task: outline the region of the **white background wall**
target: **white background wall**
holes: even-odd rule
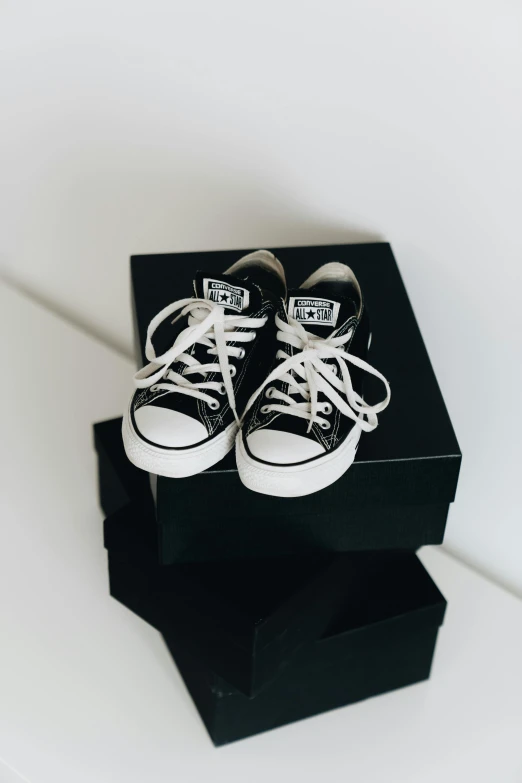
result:
[[[465,455],[460,487],[446,539],[449,548],[522,594],[521,412],[522,254],[520,219],[522,204],[522,5],[519,0],[322,0],[264,0],[260,4],[236,0],[33,2],[3,0],[0,10],[1,258],[3,275],[126,353],[131,351],[128,275],[130,253],[389,239],[398,259]],[[85,378],[95,388],[100,378]]]

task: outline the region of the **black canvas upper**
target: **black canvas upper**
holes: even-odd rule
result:
[[[196,273],[194,281],[194,292],[173,292],[173,301],[185,297],[206,298],[205,293],[224,307],[226,314],[246,315],[255,318],[267,317],[266,325],[256,330],[256,338],[251,342],[236,343],[246,351],[243,359],[229,357],[229,365],[236,367],[236,374],[232,379],[237,413],[241,415],[247,401],[266,376],[273,356],[275,339],[274,314],[276,308],[281,309],[286,286],[279,276],[264,267],[253,264],[239,270],[237,275],[200,271]],[[135,429],[139,432],[134,415],[134,411],[147,404],[175,410],[204,422],[210,437],[235,420],[227,396],[208,392],[222,404],[215,412],[202,400],[182,394],[168,392],[164,390],[154,391],[149,387],[136,390],[131,406],[131,418]],[[187,327],[187,317],[183,317],[173,325],[168,318],[157,328],[152,341],[157,355],[161,354],[171,347],[179,333]],[[204,365],[218,358],[208,354],[206,345],[194,344],[188,352]],[[221,372],[204,375],[192,374],[190,380],[222,381]],[[186,364],[176,361],[171,367],[181,374]],[[178,450],[191,447],[163,447]],[[253,331],[250,327],[236,331]],[[241,291],[246,291],[247,301]]]
[[[323,281],[312,287],[289,290],[287,306],[279,311],[279,316],[288,323],[288,314],[293,306],[294,317],[303,325],[306,331],[323,338],[346,335],[353,328],[353,333],[349,341],[343,346],[343,350],[366,361],[370,334],[370,324],[365,304],[355,287],[347,281]],[[315,440],[323,446],[327,453],[342,444],[354,425],[354,421],[343,414],[334,406],[331,414],[321,413],[321,417],[330,421],[330,429],[324,430],[315,422],[308,433],[309,420],[277,411],[263,413],[261,409],[271,401],[266,398],[266,389],[256,401],[247,415],[244,425],[244,442],[249,453],[247,436],[256,430],[264,428],[292,433]],[[349,369],[354,389],[358,394],[363,395],[363,372],[350,363]],[[271,371],[284,360],[275,358],[278,349],[283,349],[288,356],[299,352],[290,345],[277,341]],[[279,379],[269,385],[286,394],[289,386]],[[333,326],[331,320],[331,307],[328,302],[336,303],[338,307]],[[318,402],[327,402],[325,395],[319,392]],[[325,359],[325,363],[335,367],[337,363],[332,359]],[[298,403],[305,399],[292,395]],[[330,323],[317,323],[317,315],[319,319]]]

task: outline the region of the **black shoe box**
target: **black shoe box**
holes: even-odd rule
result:
[[[459,447],[402,279],[389,244],[385,243],[272,249],[285,267],[289,287],[298,286],[312,271],[325,262],[337,260],[351,265],[361,284],[370,316],[373,336],[369,361],[389,379],[393,395],[389,408],[380,415],[378,429],[362,436],[355,463],[340,480],[316,494],[298,498],[277,498],[251,492],[241,484],[237,474],[234,451],[206,472],[184,479],[157,478],[155,492],[161,561],[166,563],[266,557],[323,551],[393,550],[410,549],[442,542],[450,503],[454,500],[461,460]],[[133,256],[131,263],[135,335],[140,367],[145,361],[143,353],[147,327],[154,314],[172,301],[190,295],[196,270],[222,271],[248,250]],[[370,400],[379,398],[380,389],[374,392],[370,378],[367,395]]]
[[[319,637],[339,607],[341,597],[363,571],[367,558],[364,553],[348,554],[322,554],[300,557],[263,560],[160,565],[157,554],[157,529],[153,519],[137,512],[137,506],[128,505],[107,518],[104,525],[105,541],[108,552],[110,591],[112,596],[163,633],[176,637],[183,632],[186,647],[237,690],[247,697],[255,696],[277,678],[302,646]]]
[[[214,743],[220,745],[428,678],[438,629],[444,617],[445,601],[414,553],[383,552],[325,553],[301,557],[165,565],[159,565],[157,533],[148,476],[127,464],[118,443],[120,419],[95,425],[95,439],[99,457],[100,499],[109,514],[103,527],[108,554],[111,595],[162,633]]]
[[[186,564],[160,565],[158,555],[158,527],[155,523],[148,476],[125,462],[121,444],[117,447],[121,419],[95,424],[95,439],[99,457],[100,499],[108,516],[104,525],[104,539],[108,552],[111,595],[163,633],[177,652],[183,674],[189,684],[195,682],[193,669],[184,670],[183,660],[197,662],[198,679],[211,677],[221,684],[210,690],[236,697],[260,697],[262,691],[271,690],[303,650],[313,644],[330,623],[328,637],[340,636],[334,628],[359,628],[382,620],[390,607],[393,617],[432,606],[426,597],[439,595],[413,554],[392,552],[319,553],[309,556]],[[400,687],[401,681],[394,679],[389,688]],[[196,692],[205,694],[205,689],[199,684]],[[266,718],[270,708],[265,706],[262,713]],[[278,722],[298,719],[290,717]]]
[[[97,458],[98,492],[100,505],[105,515],[108,516],[130,504],[138,511],[146,515],[155,514],[149,474],[136,468],[127,458],[124,451],[121,431],[122,425],[122,417],[96,423],[93,428],[94,442]]]
[[[439,628],[443,621],[446,602],[415,554],[388,557],[376,556],[368,565],[365,575],[359,574],[358,580],[343,594],[344,605],[321,638],[302,647],[273,683],[253,699],[248,698],[212,670],[202,659],[194,654],[181,625],[163,632],[164,638],[212,740],[218,746],[427,679],[429,675]]]

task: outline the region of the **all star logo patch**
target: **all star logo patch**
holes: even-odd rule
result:
[[[221,281],[208,278],[203,279],[203,294],[205,298],[218,303],[224,307],[227,307],[240,312],[247,308],[249,304],[249,291],[241,287],[236,287]]]
[[[290,297],[288,305],[288,315],[303,324],[314,324],[335,327],[337,322],[340,307],[340,303],[331,300],[317,299],[309,297],[304,298]]]

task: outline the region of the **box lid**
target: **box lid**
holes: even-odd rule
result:
[[[320,513],[327,503],[400,503],[423,504],[450,503],[455,496],[461,458],[459,446],[404,285],[390,246],[387,242],[372,244],[277,248],[272,250],[284,265],[290,287],[297,286],[322,263],[334,260],[345,262],[352,267],[361,284],[372,325],[372,345],[369,361],[387,377],[392,389],[392,400],[389,407],[380,417],[379,426],[373,433],[363,434],[355,463],[339,481],[318,493],[302,498],[285,499],[256,494],[255,513],[261,516],[280,512],[283,503],[285,514]],[[153,316],[170,302],[190,293],[195,272],[200,269],[219,272],[251,249],[226,251],[133,256],[131,260],[132,283],[137,344],[142,348],[138,363],[142,363],[147,326]],[[160,478],[161,492],[170,494],[183,509],[187,492],[194,492],[194,482]],[[236,514],[243,515],[253,495],[238,482],[234,482]],[[237,474],[234,455],[231,451],[226,458],[204,473]]]
[[[181,629],[163,635],[214,742],[218,745],[244,737],[425,679],[429,676],[438,629],[443,618],[446,602],[417,558],[411,553],[403,556],[397,554],[388,560],[376,556],[372,563],[357,582],[356,590],[351,589],[338,616],[320,640],[303,647],[276,681],[253,700],[246,699],[228,682],[206,667],[204,662],[188,652],[186,640]]]
[[[121,431],[122,425],[122,417],[97,422],[93,426],[94,444],[98,458],[98,486],[99,502],[104,513],[107,517],[130,503],[144,509],[145,513],[149,513],[154,510],[154,505],[149,474],[136,468],[127,458],[124,451]]]
[[[259,560],[160,565],[157,556],[157,537],[156,526],[152,518],[145,519],[137,513],[135,507],[129,505],[107,518],[104,524],[104,540],[108,550],[140,564],[168,596],[165,601],[182,600],[190,606],[198,620],[216,625],[238,645],[246,649],[254,645],[258,651],[268,644],[292,622],[299,622],[301,612],[305,612],[312,593],[320,587],[325,576],[341,570],[344,556],[326,553],[296,558],[271,558]]]
[[[443,623],[446,607],[446,600],[418,557],[413,553],[395,553],[388,558],[376,557],[368,557],[364,571],[352,585],[350,590],[343,598],[342,605],[316,644],[322,647],[335,644],[351,635],[355,635],[362,630],[376,629],[384,623],[400,624],[403,629],[407,626],[417,627],[432,626],[439,626]]]
[[[111,594],[163,633],[183,631],[195,652],[204,658],[210,667],[248,696],[253,696],[275,679],[302,645],[318,637],[332,617],[342,593],[341,586],[355,576],[354,561],[362,562],[364,555],[323,555],[262,560],[163,566],[158,563],[156,526],[153,518],[144,516],[137,507],[130,504],[105,519],[105,540],[109,553]]]

